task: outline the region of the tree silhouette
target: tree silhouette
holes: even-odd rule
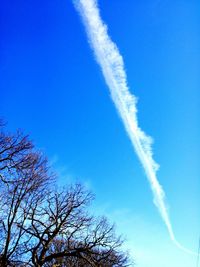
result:
[[[105,217],[97,218],[89,214],[88,210],[88,206],[94,197],[89,191],[85,190],[83,186],[79,184],[60,189],[56,189],[54,176],[50,171],[47,160],[39,151],[35,149],[33,143],[19,131],[14,134],[5,133],[3,124],[0,124],[1,129],[0,134],[0,245],[0,266],[35,266],[39,267],[44,266],[77,266],[102,266],[106,267],[117,266],[130,266],[128,254],[121,249],[123,242],[121,238],[115,235],[114,226],[109,224]]]

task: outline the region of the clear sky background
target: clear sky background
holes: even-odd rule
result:
[[[170,240],[166,229],[152,201],[152,195],[144,172],[133,150],[122,123],[109,96],[108,90],[99,67],[95,61],[87,40],[83,26],[71,0],[17,0],[19,1],[8,0],[1,3],[0,18],[0,59],[0,115],[7,119],[10,131],[20,127],[30,134],[36,145],[46,153],[59,175],[59,184],[66,184],[79,179],[97,195],[93,208],[96,214],[104,214],[117,224],[117,231],[127,237],[126,244],[134,258],[138,267],[195,267],[196,258],[178,250]],[[200,160],[200,78],[199,74],[200,64],[200,1],[193,0],[98,0],[103,20],[107,23],[112,40],[117,44],[124,58],[130,91],[138,97],[138,111],[139,124],[143,130],[154,138],[154,157],[161,167],[158,173],[158,177],[166,192],[172,222],[176,236],[180,243],[192,250],[196,251],[200,232]]]

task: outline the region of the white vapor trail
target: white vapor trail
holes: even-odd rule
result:
[[[152,139],[141,130],[138,125],[136,103],[136,97],[130,93],[127,83],[126,73],[124,67],[123,59],[118,49],[109,36],[107,31],[107,27],[101,19],[96,0],[74,0],[74,3],[82,18],[86,29],[90,44],[95,54],[97,60],[102,70],[105,79],[110,91],[112,99],[124,124],[128,135],[144,169],[152,191],[153,192],[154,202],[168,230],[171,240],[182,250],[193,255],[195,253],[183,247],[176,239],[172,228],[166,203],[165,202],[165,193],[156,176],[156,173],[158,169],[158,165],[154,160],[152,154]]]

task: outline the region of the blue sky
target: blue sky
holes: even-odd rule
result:
[[[97,214],[105,214],[118,225],[118,232],[127,236],[127,246],[131,251],[138,266],[145,267],[186,267],[195,266],[195,258],[178,250],[170,240],[165,227],[152,201],[152,195],[144,172],[133,150],[122,123],[109,96],[109,91],[91,50],[81,21],[70,0],[21,1],[4,1],[1,10],[1,35],[0,96],[1,100],[0,113],[9,122],[8,126],[12,130],[20,127],[30,134],[37,146],[45,151],[60,175],[59,181],[64,184],[79,179],[93,190],[96,195],[96,200],[93,206]],[[108,26],[111,38],[117,45],[124,59],[130,89],[138,98],[138,117],[141,128],[154,138],[154,157],[161,167],[158,173],[158,177],[165,190],[170,208],[171,219],[177,239],[185,246],[196,251],[200,226],[200,177],[199,155],[200,151],[199,94],[200,42],[199,38],[200,5],[197,0],[184,1],[132,0],[98,0],[102,17]]]

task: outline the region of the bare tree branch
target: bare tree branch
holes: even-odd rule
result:
[[[73,267],[94,267],[98,266],[106,267],[117,266],[122,267],[129,266],[129,257],[121,248],[123,241],[121,238],[116,236],[114,226],[109,224],[105,217],[96,218],[88,213],[88,206],[94,198],[93,194],[85,189],[82,185],[78,184],[65,188],[57,190],[52,185],[54,177],[50,172],[47,159],[40,152],[35,149],[33,144],[28,137],[19,131],[14,134],[9,134],[4,132],[4,125],[0,123],[0,234],[0,266],[3,267],[9,266],[22,267],[28,266],[33,267],[68,266]]]

